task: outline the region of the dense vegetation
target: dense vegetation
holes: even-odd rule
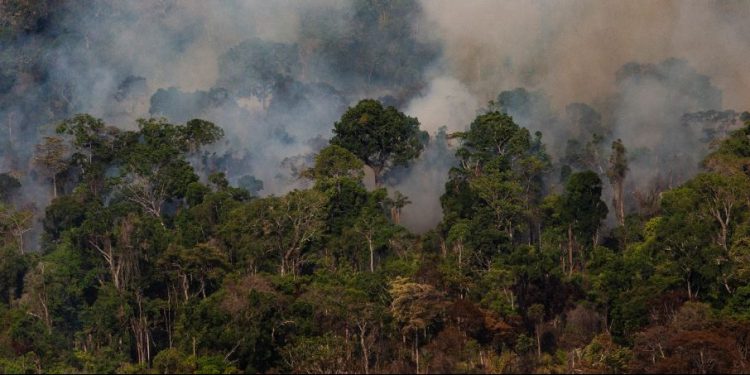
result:
[[[539,133],[533,135],[504,113],[489,110],[476,118],[463,133],[452,134],[459,165],[451,170],[442,203],[445,218],[436,229],[418,236],[398,225],[400,210],[409,203],[406,196],[390,197],[384,187],[364,188],[364,165],[382,169],[418,156],[427,140],[418,130],[418,121],[373,100],[364,100],[341,116],[331,142],[299,176],[311,182],[308,189],[263,198],[229,184],[222,172],[201,179],[187,160],[224,135],[219,126],[197,119],[178,126],[161,119],[141,120],[136,131],[118,130],[89,115],[78,115],[58,125],[56,136],[46,138],[37,148],[34,161],[44,171],[57,197],[44,213],[42,252],[24,254],[23,233],[31,227],[32,213],[12,206],[14,193],[23,188],[11,175],[1,174],[0,246],[0,372],[530,372],[747,372],[750,340],[748,272],[750,268],[750,122],[720,143],[704,162],[704,172],[678,187],[661,193],[656,210],[624,214],[618,193],[609,209],[601,197],[605,178],[617,192],[628,174],[626,145],[614,141],[606,175],[570,167],[559,181]],[[618,211],[613,228],[602,225],[610,208]]]

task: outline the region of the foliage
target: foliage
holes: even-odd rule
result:
[[[426,134],[419,130],[419,123],[417,119],[403,114],[391,106],[384,107],[380,102],[370,99],[366,99],[361,101],[355,106],[348,109],[334,125],[334,136],[331,140],[331,144],[342,147],[348,150],[373,169],[376,181],[379,185],[382,174],[392,167],[406,164],[412,159],[418,157],[424,147],[422,142]]]
[[[34,224],[32,207],[15,204],[19,180],[0,174],[4,202],[0,206],[0,372],[246,373],[255,372],[607,372],[747,372],[750,331],[748,311],[750,264],[750,178],[745,169],[747,129],[733,133],[705,161],[705,172],[659,195],[655,212],[627,213],[621,193],[613,203],[618,225],[608,225],[602,178],[606,175],[615,190],[622,188],[628,171],[625,144],[614,141],[608,171],[592,171],[573,164],[561,185],[551,176],[561,165],[549,158],[540,133],[532,134],[503,112],[480,113],[465,132],[455,133],[457,165],[450,171],[442,201],[445,217],[435,229],[417,236],[398,224],[401,211],[411,209],[410,198],[393,189],[364,187],[365,164],[383,172],[418,156],[422,148],[417,120],[368,99],[348,111],[336,125],[337,136],[315,156],[314,163],[300,174],[313,183],[279,196],[257,196],[263,183],[248,174],[235,188],[221,171],[197,172],[189,160],[224,134],[218,126],[200,119],[176,126],[163,119],[139,120],[137,130],[123,131],[85,114],[76,116],[58,125],[59,136],[39,147],[39,163],[49,155],[58,164],[59,194],[43,212],[41,252],[25,253]],[[504,112],[514,96],[505,95],[498,102]],[[602,121],[579,107],[591,122]]]

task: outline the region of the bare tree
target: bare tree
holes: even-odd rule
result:
[[[129,178],[129,182],[123,189],[128,200],[140,206],[146,213],[155,217],[161,221],[161,212],[162,206],[167,197],[167,188],[165,184],[161,184],[141,175],[134,175]]]

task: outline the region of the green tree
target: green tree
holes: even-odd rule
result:
[[[534,325],[534,329],[536,338],[537,354],[538,357],[541,357],[541,331],[544,320],[545,313],[543,305],[539,304],[534,304],[529,307],[527,311],[527,315]]]
[[[716,239],[718,244],[727,252],[731,242],[731,228],[739,218],[739,214],[748,203],[750,196],[750,181],[745,175],[732,175],[726,176],[713,173],[702,173],[684,185],[701,197],[701,206],[707,220],[716,222],[720,229]]]
[[[234,210],[231,214],[227,224],[222,231],[228,247],[243,250],[242,261],[249,270],[254,270],[268,262],[269,254],[278,262],[278,271],[282,276],[290,273],[296,276],[300,268],[306,261],[310,245],[321,236],[325,226],[325,210],[328,196],[316,190],[295,190],[282,197],[270,197],[252,200]]]
[[[713,261],[719,256],[718,246],[712,241],[713,229],[711,223],[705,220],[696,210],[701,204],[701,198],[688,187],[681,187],[664,193],[661,200],[662,216],[654,219],[656,223],[656,240],[653,245],[662,247],[671,261],[675,272],[683,281],[690,299],[696,298],[701,292],[710,292],[712,282],[719,276],[717,264]]]
[[[25,249],[24,239],[24,235],[32,229],[34,216],[33,211],[28,209],[20,210],[16,210],[0,202],[0,234],[5,237],[12,237],[18,250],[23,254]],[[7,238],[4,238],[5,242],[7,246]]]
[[[457,264],[459,271],[463,268],[463,262],[466,242],[470,234],[470,227],[468,220],[464,219],[451,226],[447,236],[447,242],[457,254]]]
[[[472,122],[467,132],[454,134],[463,140],[461,147],[456,154],[461,162],[462,168],[475,174],[481,174],[483,166],[495,158],[501,161],[492,167],[509,168],[514,160],[528,151],[531,145],[531,138],[529,132],[516,124],[509,115],[497,112],[490,112],[479,116]]]
[[[200,295],[204,300],[211,291],[211,284],[216,285],[228,268],[228,263],[226,255],[212,243],[203,243],[188,249],[174,245],[170,245],[157,262],[157,265],[173,274],[174,289],[184,298],[186,304],[192,296]]]
[[[71,158],[74,164],[80,166],[85,174],[94,175],[103,173],[104,163],[111,161],[114,157],[113,152],[121,150],[117,145],[117,138],[120,133],[116,128],[108,127],[102,120],[86,114],[80,114],[62,122],[57,126],[56,131],[59,134],[67,135],[72,137],[72,144],[74,148]]]
[[[609,160],[609,167],[607,170],[607,176],[613,188],[613,205],[619,225],[624,226],[625,222],[624,201],[624,182],[628,169],[628,165],[625,147],[620,139],[618,139],[612,143],[612,153]]]
[[[346,361],[346,344],[343,338],[329,333],[320,336],[308,337],[299,337],[292,343],[283,349],[283,356],[286,362],[293,372],[298,373],[332,373],[346,369],[349,367]]]
[[[688,293],[691,298],[698,294],[699,289],[715,291],[713,280],[717,280],[727,293],[732,294],[737,272],[744,267],[744,238],[733,236],[736,227],[748,218],[744,213],[750,194],[750,183],[745,175],[731,175],[727,176],[715,173],[702,173],[680,187],[664,193],[661,201],[662,213],[658,234],[661,243],[673,256],[675,263],[687,284]]]
[[[528,130],[517,125],[510,116],[497,112],[491,112],[478,116],[471,124],[468,131],[452,134],[463,142],[455,154],[460,164],[451,170],[445,193],[441,198],[446,224],[451,225],[461,220],[469,220],[474,228],[484,230],[487,235],[473,234],[477,238],[485,238],[486,250],[494,253],[499,242],[518,243],[525,239],[530,244],[535,236],[539,239],[538,212],[537,206],[541,197],[544,173],[549,169],[549,161],[539,132],[533,140]],[[493,234],[488,230],[488,222],[494,224],[490,227]]]
[[[121,170],[121,178],[120,190],[129,201],[140,206],[143,211],[161,220],[163,204],[168,200],[184,199],[188,186],[199,179],[189,163],[179,156],[196,151],[199,147],[216,141],[223,135],[223,131],[212,123],[195,119],[182,126],[173,125],[162,119],[150,119],[148,120],[139,120],[138,140],[130,145],[124,152],[124,164]]]
[[[314,166],[302,172],[303,176],[314,180],[316,190],[323,192],[328,198],[326,224],[326,232],[331,236],[337,237],[344,231],[353,227],[355,219],[360,216],[360,212],[368,201],[369,195],[362,182],[364,163],[348,150],[342,147],[334,145],[329,145],[320,151],[316,157]]]
[[[508,176],[508,173],[503,173],[496,170],[490,170],[481,175],[474,178],[470,181],[470,186],[493,213],[494,218],[493,223],[498,230],[505,231],[511,240],[517,228],[516,227],[523,212],[523,187],[513,178]]]
[[[355,155],[345,148],[332,144],[321,150],[316,157],[314,166],[307,170],[303,171],[302,175],[316,181],[316,185],[322,190],[326,190],[331,187],[340,192],[343,179],[350,179],[356,182],[360,182],[364,175],[363,169],[364,163]]]
[[[374,272],[375,268],[375,251],[387,243],[389,235],[388,230],[388,223],[381,211],[371,207],[365,207],[362,211],[360,215],[355,222],[354,230],[361,235],[366,242],[369,255],[369,266],[370,272]]]
[[[407,116],[390,106],[384,108],[380,102],[370,99],[361,100],[355,107],[350,107],[334,125],[334,136],[331,140],[331,144],[345,148],[354,154],[373,170],[375,177],[376,185],[381,185],[383,174],[392,167],[406,164],[412,159],[418,157],[423,148],[424,133],[419,130],[419,123],[417,119]]]
[[[583,252],[586,248],[591,249],[597,244],[601,222],[606,216],[608,212],[606,205],[601,199],[602,183],[597,174],[591,171],[573,173],[568,180],[560,204],[561,220],[567,224],[568,240],[568,261],[571,275],[574,268],[574,252],[576,248]],[[585,253],[580,253],[580,264],[585,266],[586,258]]]

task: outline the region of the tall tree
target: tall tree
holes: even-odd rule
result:
[[[533,321],[536,340],[537,352],[537,356],[541,358],[541,336],[542,324],[544,320],[544,315],[545,313],[543,305],[537,303],[530,306],[527,311],[527,314],[532,323]]]
[[[743,266],[744,236],[734,237],[735,229],[743,226],[742,222],[747,220],[745,214],[750,194],[750,184],[744,175],[733,175],[727,176],[715,173],[702,173],[678,188],[664,193],[661,201],[662,215],[659,219],[658,236],[660,245],[669,252],[688,286],[688,295],[692,298],[700,290],[723,288],[730,294],[734,292],[733,283],[738,268]]]
[[[354,107],[349,108],[334,125],[334,136],[331,140],[331,144],[343,147],[358,157],[374,171],[376,185],[381,185],[383,173],[394,166],[405,165],[411,160],[419,156],[424,147],[422,142],[426,134],[419,130],[419,123],[417,119],[407,116],[391,106],[385,107],[377,100],[367,99],[361,101]]]
[[[209,284],[219,280],[227,268],[227,256],[213,244],[209,243],[203,243],[191,248],[186,248],[171,244],[156,263],[168,272],[174,288],[186,303],[193,297],[199,295],[205,300]]]
[[[169,199],[180,199],[184,197],[190,184],[199,180],[191,165],[180,156],[196,151],[199,147],[214,142],[223,136],[223,131],[211,122],[195,119],[182,126],[168,123],[163,119],[150,119],[148,120],[139,120],[139,130],[137,141],[130,144],[123,154],[125,162],[121,170],[121,177],[126,182],[121,189],[127,199],[138,205],[147,213],[161,220],[161,212],[164,202]]]
[[[368,201],[368,193],[362,181],[364,174],[364,163],[348,150],[342,147],[334,145],[330,145],[320,151],[316,157],[314,167],[303,171],[302,175],[315,181],[315,189],[323,192],[328,196],[327,211],[327,233],[338,234],[343,230],[351,227],[356,218],[358,218],[363,205]]]
[[[396,320],[400,323],[404,337],[409,333],[413,333],[414,337],[413,346],[413,355],[416,366],[416,371],[418,374],[420,370],[419,355],[419,335],[420,331],[425,331],[441,314],[445,306],[442,294],[431,285],[427,284],[414,283],[403,277],[398,277],[391,282],[389,292],[393,299],[391,305],[391,312]]]
[[[403,195],[400,191],[395,191],[393,198],[386,198],[386,203],[390,210],[391,220],[396,224],[400,224],[400,218],[403,207],[412,203],[407,196]]]
[[[369,254],[369,266],[370,272],[374,272],[374,257],[376,249],[387,243],[388,227],[387,220],[380,210],[372,207],[365,207],[356,221],[353,229],[362,236],[366,241]]]
[[[67,149],[61,138],[55,137],[44,137],[43,143],[37,145],[34,160],[35,164],[42,169],[47,176],[52,180],[53,190],[53,197],[57,198],[57,175],[65,170],[68,164],[65,156]]]
[[[591,248],[597,244],[600,225],[602,220],[606,217],[608,210],[605,203],[601,201],[602,183],[597,174],[592,171],[586,171],[572,174],[567,182],[561,202],[561,216],[567,224],[568,238],[568,257],[571,275],[573,271],[574,257],[573,253],[576,249],[583,250],[587,247]],[[581,265],[585,264],[585,257],[582,253],[579,260]],[[577,245],[583,245],[580,249]]]
[[[102,120],[86,114],[81,114],[60,123],[56,128],[56,132],[69,138],[72,146],[71,164],[80,168],[81,180],[85,182],[88,189],[95,195],[106,189],[106,172],[110,165],[123,155],[124,144],[132,143],[137,140],[138,134],[134,132],[124,132],[115,127],[107,126]]]
[[[492,211],[494,218],[493,224],[498,230],[505,231],[512,240],[518,222],[523,210],[522,188],[515,179],[511,178],[509,173],[503,173],[496,170],[492,170],[474,178],[470,182],[470,186],[477,194],[485,205]]]
[[[32,229],[33,222],[32,220],[34,216],[32,211],[28,209],[20,210],[16,210],[0,202],[0,235],[8,235],[14,239],[19,252],[23,254],[25,245],[23,240],[24,234]]]
[[[441,199],[445,215],[445,221],[450,225],[462,219],[470,220],[474,229],[491,228],[493,237],[514,242],[524,238],[530,244],[536,231],[538,236],[540,229],[535,223],[537,214],[535,208],[539,201],[543,190],[542,177],[549,168],[549,160],[541,140],[541,133],[537,132],[533,139],[529,131],[515,123],[512,117],[498,112],[489,112],[476,117],[466,132],[455,133],[451,136],[462,139],[461,145],[455,154],[460,164],[451,170],[450,179],[446,185],[446,192]],[[487,250],[495,246],[488,243]]]
[[[612,153],[609,160],[609,167],[607,171],[607,175],[613,189],[613,204],[619,225],[624,226],[625,222],[624,205],[624,182],[628,169],[628,164],[626,154],[626,149],[621,140],[618,139],[612,143]]]
[[[270,253],[278,262],[278,270],[281,275],[291,274],[296,275],[306,258],[308,246],[322,234],[325,227],[325,210],[328,196],[318,190],[295,190],[282,197],[270,197],[253,200],[239,207],[232,212],[224,231],[224,236],[230,245],[250,254],[241,254],[247,267],[252,270],[266,264]]]

